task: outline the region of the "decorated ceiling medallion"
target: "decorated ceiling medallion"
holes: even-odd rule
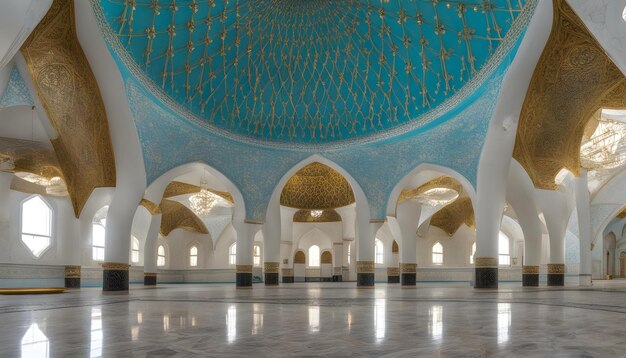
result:
[[[203,179],[200,184],[200,192],[193,195],[189,197],[190,205],[193,211],[196,215],[203,216],[208,215],[211,210],[216,206],[221,198],[215,194],[209,191],[207,182]]]
[[[313,218],[318,218],[322,216],[323,212],[323,210],[312,210],[311,209],[310,214]]]
[[[422,116],[469,88],[452,102],[457,104],[480,85],[488,73],[497,67],[522,33],[534,7],[536,0],[406,0],[384,1],[347,0],[340,1],[322,0],[278,1],[274,0],[204,1],[140,0],[92,0],[105,34],[115,52],[135,76],[160,100],[203,125],[242,137],[275,142],[319,144],[368,136],[410,123],[421,126],[441,116]]]
[[[448,188],[432,188],[416,196],[414,200],[424,205],[435,206],[443,205],[447,205],[455,200],[459,197],[459,193],[456,190]]]
[[[581,166],[587,169],[612,169],[620,167],[626,163],[626,123],[601,118],[597,123],[596,129],[590,137],[583,136],[583,140],[580,148]]]
[[[316,161],[306,166],[301,169],[288,180],[281,194],[280,201],[281,205],[300,209],[311,210],[310,214],[321,210],[337,208],[349,205],[355,202],[354,194],[350,185],[342,175],[333,169]]]

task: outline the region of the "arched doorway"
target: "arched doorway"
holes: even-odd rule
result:
[[[330,251],[324,251],[321,255],[320,279],[320,281],[325,282],[332,282],[333,269],[332,265],[333,261],[332,255]]]
[[[619,259],[619,276],[622,278],[626,278],[626,252],[622,251],[620,254]]]
[[[306,270],[305,272],[306,257],[304,252],[300,250],[299,250],[295,253],[294,258],[294,282],[304,282],[305,280]]]

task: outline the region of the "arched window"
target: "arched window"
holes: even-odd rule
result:
[[[35,196],[22,203],[21,212],[21,239],[35,257],[40,257],[51,244],[51,224],[52,210],[39,196]]]
[[[375,264],[383,264],[384,262],[384,254],[383,245],[382,241],[377,238],[375,240]]]
[[[196,267],[198,263],[198,249],[195,245],[190,248],[189,265],[192,267]]]
[[[309,255],[308,253],[309,261],[309,267],[319,267],[320,265],[320,250],[319,246],[315,245],[314,245],[309,248]]]
[[[507,235],[500,231],[499,236],[499,265],[503,265],[508,266],[510,265],[510,251],[509,244],[510,246],[509,238]]]
[[[229,247],[229,264],[231,265],[235,265],[236,263],[236,259],[237,245],[238,244],[234,243]]]
[[[351,262],[351,245],[349,242],[347,250],[347,260],[348,266]]]
[[[470,260],[470,264],[474,264],[474,259],[476,251],[476,243],[475,241],[472,245],[471,250]]]
[[[94,216],[92,224],[92,256],[93,260],[98,261],[103,261],[105,257],[105,240],[106,218],[108,210],[108,205],[100,209]]]
[[[161,267],[165,266],[165,258],[166,260],[165,254],[165,250],[163,245],[159,245],[157,251],[157,266]]]
[[[436,265],[442,265],[443,263],[443,246],[438,242],[437,242],[433,245],[432,250],[432,263]]]
[[[253,258],[253,262],[254,266],[260,266],[261,264],[261,249],[259,245],[254,245]]]
[[[139,252],[140,254],[139,245],[139,241],[135,236],[131,236],[131,260],[134,264],[139,262]]]

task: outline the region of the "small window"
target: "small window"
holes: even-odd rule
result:
[[[472,245],[471,250],[470,260],[470,264],[474,264],[474,259],[476,251],[476,243],[475,241]]]
[[[191,267],[196,267],[198,263],[198,250],[196,246],[192,246],[190,249],[190,256],[189,263]]]
[[[260,266],[261,264],[261,250],[259,245],[254,245],[254,247],[253,262],[254,266]]]
[[[21,220],[21,239],[35,257],[40,257],[51,244],[51,221],[52,211],[48,205],[39,196],[35,196],[22,203]]]
[[[165,250],[163,245],[159,245],[157,251],[157,266],[161,267],[165,266]]]
[[[131,236],[131,259],[132,263],[138,263],[139,261],[139,256],[140,252],[139,247],[139,241],[135,236]]]
[[[347,260],[348,266],[351,262],[351,245],[349,242],[347,250]]]
[[[92,248],[93,260],[100,261],[104,261],[105,243],[105,227],[100,223],[94,223],[92,227]]]
[[[319,246],[315,245],[314,245],[309,248],[309,267],[319,267],[320,265],[320,250]]]
[[[500,232],[499,237],[499,265],[506,266],[510,266],[510,250],[509,245],[510,245],[508,236],[502,232]]]
[[[237,245],[238,244],[234,243],[229,247],[229,264],[232,265],[236,265],[237,260],[236,259]]]
[[[433,245],[432,250],[432,263],[436,265],[442,265],[443,263],[443,246],[438,242]]]
[[[384,254],[383,245],[382,241],[377,238],[375,240],[375,263],[378,264],[383,264],[384,262]]]

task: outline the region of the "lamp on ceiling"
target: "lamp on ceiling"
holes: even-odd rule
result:
[[[438,187],[440,188],[432,188],[425,191],[421,193],[414,197],[414,200],[424,205],[433,206],[446,205],[452,202],[458,198],[459,194],[456,190],[449,188]]]
[[[57,176],[53,177],[49,179],[43,176],[36,174],[28,172],[23,172],[19,171],[14,174],[21,179],[36,185],[43,186],[47,194],[51,195],[60,196],[64,196],[68,195],[67,187],[64,181],[61,177]]]
[[[200,192],[197,193],[189,197],[189,200],[191,208],[194,213],[199,216],[207,215],[216,205],[218,203],[219,197],[208,189],[208,183],[205,178],[205,176],[203,173],[203,177],[200,183]]]
[[[311,217],[316,218],[318,218],[322,216],[323,212],[323,210],[311,210],[310,213]]]
[[[626,163],[626,124],[616,121],[612,121],[604,119],[599,119],[597,127],[592,136],[586,140],[584,138],[580,150],[580,157],[582,166],[587,169],[594,170],[606,170],[620,167]]]

